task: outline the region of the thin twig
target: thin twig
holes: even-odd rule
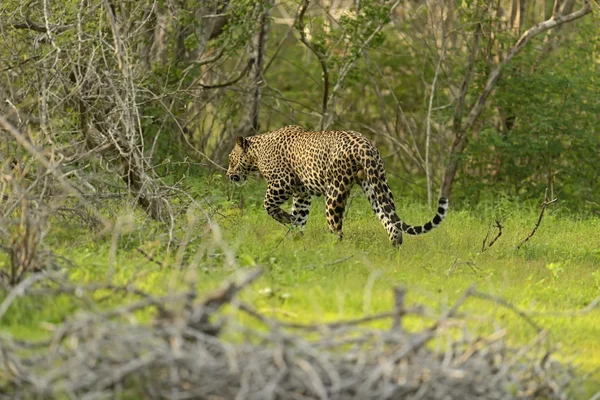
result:
[[[255,62],[254,58],[250,58],[247,63],[245,68],[241,71],[237,77],[229,81],[221,83],[209,85],[203,84],[198,82],[196,84],[204,89],[211,89],[222,88],[230,86],[235,84],[241,80],[242,78],[246,76]]]
[[[91,213],[104,225],[105,229],[109,229],[112,225],[111,221],[110,221],[95,209],[95,207],[84,198],[79,191],[74,187],[64,178],[64,174],[60,173],[59,166],[54,164],[51,164],[45,156],[34,147],[32,143],[25,138],[21,132],[20,132],[11,124],[7,120],[4,116],[0,115],[0,126],[10,133],[20,146],[21,146],[31,155],[36,159],[60,182],[62,186],[74,196],[78,198],[81,203],[89,207]]]
[[[482,298],[480,299],[490,300],[503,306],[511,310],[517,314],[532,326],[537,332],[541,332],[543,330],[530,316],[507,301],[501,298],[491,295],[474,290],[473,290],[471,294],[473,297]]]

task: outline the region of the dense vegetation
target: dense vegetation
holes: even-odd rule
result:
[[[524,313],[548,332],[550,345],[558,345],[558,358],[581,363],[585,397],[600,389],[596,372],[600,362],[598,297],[600,293],[600,45],[599,3],[594,0],[345,1],[149,0],[36,0],[29,2],[5,0],[0,3],[0,217],[0,347],[14,339],[39,340],[83,310],[94,313],[128,304],[142,292],[160,295],[192,285],[205,292],[239,269],[263,266],[267,272],[241,296],[259,310],[296,323],[322,322],[391,309],[393,286],[409,286],[408,300],[442,311],[472,284],[507,304],[469,301],[470,329],[482,336],[503,325],[510,343],[538,343],[539,335],[515,310]],[[353,192],[341,243],[327,232],[322,201],[315,199],[306,234],[300,238],[270,218],[262,208],[265,183],[255,178],[241,189],[227,183],[223,170],[235,138],[276,129],[291,123],[310,129],[352,129],[369,136],[382,152],[401,218],[412,224],[430,219],[437,192],[450,197],[451,211],[441,227],[422,237],[406,237],[401,249],[393,249],[358,187]],[[0,388],[17,373],[0,366]],[[422,329],[426,321],[406,319],[408,328]],[[135,315],[141,321],[152,321],[154,313],[146,310]],[[84,296],[63,282],[81,286]]]
[[[203,164],[201,168],[216,168],[203,155],[223,166],[234,136],[272,130],[287,124],[299,124],[308,128],[341,128],[362,131],[381,147],[392,174],[401,175],[415,195],[427,194],[428,178],[433,189],[449,180],[443,177],[451,160],[459,159],[453,191],[458,205],[505,195],[525,199],[538,198],[547,186],[560,195],[562,204],[577,211],[597,208],[599,139],[598,22],[593,13],[534,36],[525,32],[544,20],[552,21],[552,2],[428,2],[409,4],[362,0],[356,10],[350,2],[322,3],[210,1],[199,7],[191,3],[151,2],[87,3],[74,1],[24,4],[5,0],[1,6],[3,16],[3,82],[4,111],[16,125],[27,126],[37,143],[54,143],[66,154],[85,143],[92,150],[112,135],[119,135],[141,149],[159,175],[175,172],[173,167],[190,158]],[[591,12],[596,3],[570,1],[559,2],[561,16]],[[514,50],[520,34],[527,45]],[[8,144],[7,152],[19,152]],[[491,91],[485,86],[492,79]]]

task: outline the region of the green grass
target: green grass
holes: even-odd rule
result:
[[[196,183],[191,191],[221,205],[215,217],[221,228],[225,246],[214,245],[201,225],[195,225],[184,261],[188,264],[196,252],[204,252],[195,275],[201,290],[213,289],[236,269],[259,265],[265,268],[264,276],[241,296],[262,311],[294,322],[317,322],[361,316],[367,313],[391,310],[393,286],[400,285],[408,289],[407,301],[421,303],[438,310],[448,306],[474,283],[480,291],[500,297],[533,316],[535,322],[549,331],[550,340],[557,345],[561,356],[579,363],[585,372],[600,368],[600,312],[597,308],[583,315],[551,315],[555,312],[569,312],[583,309],[600,294],[600,218],[569,215],[558,207],[549,209],[535,235],[518,251],[515,246],[534,228],[540,207],[514,204],[502,199],[496,205],[465,210],[452,203],[446,221],[431,233],[417,237],[406,235],[400,249],[392,249],[382,227],[360,191],[354,191],[344,224],[345,239],[340,241],[328,232],[322,198],[315,198],[305,233],[301,238],[287,233],[287,229],[270,218],[261,207],[264,183],[252,183],[229,194]],[[185,281],[185,271],[150,263],[134,249],[141,245],[169,265],[176,259],[176,248],[167,253],[162,239],[165,231],[148,222],[120,236],[112,280],[122,283],[141,273],[135,282],[141,289],[162,294]],[[71,274],[71,280],[84,283],[107,280],[111,235],[98,240],[84,230],[55,229],[46,241],[62,254],[75,261],[78,267]],[[48,324],[57,323],[86,305],[69,297],[25,297],[17,301],[1,322],[3,328],[15,335],[30,337],[42,337]],[[475,332],[488,332],[496,321],[508,329],[509,340],[521,344],[534,338],[536,331],[510,310],[487,301],[469,300],[463,310],[485,318],[473,319],[472,327]],[[402,199],[400,190],[394,190],[399,215],[409,224],[425,223],[433,214],[423,203]],[[490,224],[501,215],[504,233],[489,251],[480,251]],[[102,307],[122,303],[125,297],[117,296],[102,303]],[[225,251],[234,253],[236,266],[227,266]],[[590,390],[600,390],[600,376],[589,382]],[[425,322],[409,318],[408,328],[419,328]]]

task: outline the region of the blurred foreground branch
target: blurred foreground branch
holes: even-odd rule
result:
[[[331,399],[450,398],[473,399],[529,398],[567,399],[567,388],[574,380],[573,370],[554,361],[544,344],[545,333],[541,332],[532,343],[520,348],[510,347],[506,342],[507,331],[501,328],[485,336],[473,337],[467,333],[465,317],[458,312],[472,296],[504,306],[498,299],[478,292],[472,288],[464,292],[454,305],[437,317],[422,331],[407,333],[401,327],[403,315],[423,316],[424,307],[404,307],[405,290],[396,290],[395,308],[392,312],[323,325],[290,324],[273,319],[236,300],[238,293],[246,288],[262,274],[262,268],[249,271],[200,299],[195,290],[159,298],[143,292],[139,301],[104,312],[81,315],[55,327],[53,339],[46,342],[32,342],[14,339],[6,334],[0,335],[0,392],[18,398],[66,396],[85,399],[142,397],[152,399],[194,398],[295,399]],[[229,304],[233,313],[238,309],[257,319],[266,329],[250,328],[239,323],[239,318],[216,312]],[[156,306],[158,312],[152,323],[141,323],[135,316],[148,314],[143,310]],[[365,325],[376,320],[392,322],[393,330],[378,330]],[[426,345],[440,339],[447,349],[441,354],[431,351]],[[231,334],[238,338],[233,342],[223,337]]]

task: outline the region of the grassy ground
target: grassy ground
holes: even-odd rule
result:
[[[552,342],[559,345],[562,356],[580,363],[587,372],[600,367],[600,310],[596,309],[582,315],[550,315],[554,312],[569,312],[582,309],[600,295],[600,220],[596,217],[576,217],[562,212],[559,206],[549,210],[536,234],[519,251],[514,248],[533,228],[539,213],[539,206],[514,205],[503,200],[491,207],[462,210],[453,203],[447,219],[439,228],[424,236],[405,236],[403,246],[397,250],[390,246],[385,233],[361,192],[354,190],[344,225],[345,239],[340,242],[328,233],[322,198],[315,198],[305,235],[295,238],[281,225],[271,219],[261,207],[263,183],[251,183],[230,196],[204,184],[195,185],[192,192],[206,197],[206,201],[221,204],[215,217],[227,246],[213,246],[203,233],[202,225],[189,230],[191,243],[183,256],[186,263],[193,262],[195,252],[201,251],[197,270],[198,286],[208,289],[216,286],[236,268],[261,265],[266,268],[265,276],[242,296],[262,310],[296,322],[314,322],[360,316],[370,312],[387,311],[392,307],[392,287],[399,284],[408,288],[408,303],[419,302],[440,310],[454,301],[473,283],[482,291],[501,297],[534,316],[534,320],[549,331]],[[71,274],[73,281],[94,282],[109,279],[124,283],[137,273],[137,287],[154,292],[164,292],[184,281],[181,270],[149,263],[135,248],[142,247],[171,266],[177,259],[176,249],[166,250],[159,239],[164,233],[147,223],[119,235],[118,246],[111,249],[112,235],[99,240],[82,230],[55,227],[47,242],[78,265]],[[20,299],[1,321],[2,326],[15,335],[34,337],[41,336],[50,323],[57,323],[83,306],[66,297]],[[487,317],[473,323],[473,330],[488,331],[495,320],[507,327],[511,340],[521,343],[535,338],[535,330],[509,310],[486,302],[473,300],[466,305],[468,311]],[[405,201],[395,189],[399,214],[407,223],[425,223],[434,214],[421,203]],[[501,215],[504,233],[489,251],[481,253],[481,246],[490,224]],[[590,379],[590,390],[600,390],[600,376]],[[108,299],[107,305],[122,302],[122,297]],[[227,253],[234,254],[235,262],[227,261]],[[409,324],[416,328],[420,322],[410,320]],[[107,267],[114,256],[114,269]]]

